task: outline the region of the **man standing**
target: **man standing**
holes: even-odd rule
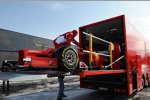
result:
[[[67,97],[64,93],[64,75],[62,74],[61,73],[58,77],[59,87],[59,91],[58,95],[57,100],[63,100],[62,97]]]
[[[75,38],[77,36],[78,32],[75,30],[73,30],[73,31],[65,33],[57,37],[53,42],[55,46],[56,50],[57,49],[63,46],[71,46],[71,42],[72,42],[76,45],[80,47],[81,47],[81,44],[76,41]],[[59,87],[59,91],[58,95],[57,100],[63,100],[62,97],[66,97],[68,96],[64,95],[64,75],[62,74],[61,73],[58,77]]]

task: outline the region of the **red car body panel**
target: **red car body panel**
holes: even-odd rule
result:
[[[24,65],[26,67],[32,66],[38,68],[57,68],[57,58],[52,58],[52,55],[54,51],[55,53],[55,49],[53,48],[48,48],[50,49],[42,50],[27,50],[29,49],[20,50],[18,51],[19,55],[19,60],[18,58],[19,64],[20,65]],[[26,58],[28,58],[32,60],[30,61],[22,61]],[[49,53],[50,52],[52,53]]]

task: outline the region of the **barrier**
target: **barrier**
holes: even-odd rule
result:
[[[88,52],[89,54],[89,60],[90,66],[89,67],[93,66],[92,65],[93,60],[92,57],[92,53],[93,53],[105,56],[109,56],[110,58],[110,64],[112,64],[112,54],[113,46],[112,42],[110,42],[101,38],[97,37],[91,34],[93,33],[89,32],[91,33],[89,34],[85,32],[82,33],[90,37],[89,42],[89,51],[85,50],[84,51],[84,52]],[[92,38],[94,38],[101,41],[106,43],[109,44],[109,50],[110,48],[109,52],[110,50],[110,55],[105,55],[107,54],[93,52],[92,48],[92,44],[93,42]],[[112,65],[110,65],[110,68],[112,68]]]

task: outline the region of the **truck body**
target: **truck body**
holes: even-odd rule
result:
[[[89,36],[88,36],[82,33],[86,32],[90,32],[95,36],[111,42],[114,43],[114,42],[119,44],[120,45],[120,49],[121,51],[120,56],[123,56],[123,58],[119,60],[119,65],[116,69],[114,65],[111,70],[101,70],[85,71],[80,73],[80,87],[83,88],[87,88],[96,89],[103,88],[116,91],[122,91],[126,92],[130,95],[131,94],[135,91],[140,91],[144,87],[149,85],[150,81],[150,64],[149,66],[150,61],[149,56],[150,48],[149,44],[146,40],[129,22],[125,16],[126,15],[122,15],[116,17],[104,20],[94,23],[80,27],[79,30],[80,33],[79,38],[80,43],[82,43],[82,48],[84,49],[89,48]],[[104,43],[101,41],[95,39],[92,43],[93,43],[93,48],[97,51],[107,51],[108,47],[108,44]],[[118,55],[112,55],[113,57]]]

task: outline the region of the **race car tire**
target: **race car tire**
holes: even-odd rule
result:
[[[72,71],[76,69],[78,65],[79,59],[77,51],[71,46],[65,46],[61,47],[56,50],[56,54],[58,59],[58,69],[62,71],[68,71],[66,72],[71,71]]]

